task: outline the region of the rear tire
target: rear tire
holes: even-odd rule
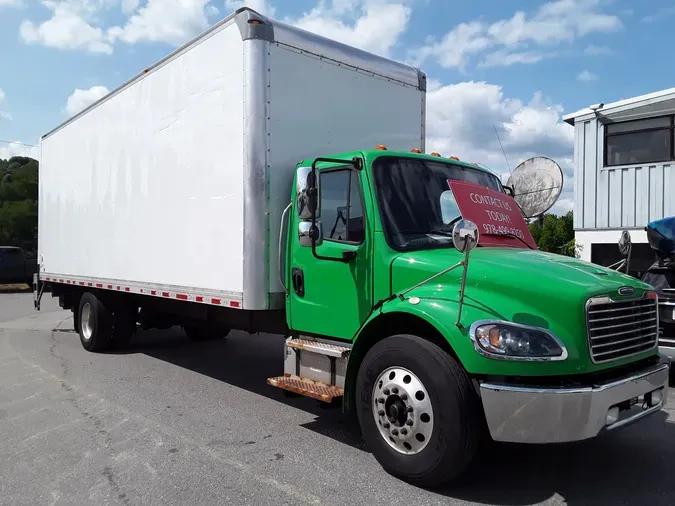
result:
[[[94,352],[106,350],[110,346],[113,330],[113,319],[111,311],[92,293],[87,292],[83,294],[80,300],[78,311],[79,316],[78,320],[79,334],[82,346],[89,351]]]
[[[209,341],[223,339],[229,334],[229,329],[215,326],[199,325],[183,325],[183,330],[191,341]]]
[[[477,451],[483,426],[479,400],[467,374],[454,358],[435,344],[414,335],[396,335],[378,342],[368,351],[359,368],[356,386],[357,415],[363,435],[369,448],[382,467],[394,476],[416,486],[433,487],[445,484],[457,477],[467,468]]]

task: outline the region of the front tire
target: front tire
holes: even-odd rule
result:
[[[78,312],[79,316],[78,320],[79,334],[82,346],[87,350],[93,352],[106,350],[110,345],[113,332],[113,319],[111,311],[96,296],[88,292],[83,294],[80,300]]]
[[[466,469],[477,451],[482,427],[479,400],[465,371],[452,356],[431,342],[413,335],[396,335],[378,342],[368,351],[359,368],[356,387],[357,413],[362,432],[370,450],[383,468],[392,475],[416,486],[433,487],[448,483]]]

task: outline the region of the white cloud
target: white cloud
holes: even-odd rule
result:
[[[30,146],[20,143],[17,141],[7,144],[9,145],[0,144],[0,159],[7,159],[11,158],[15,156],[24,156],[31,157],[38,160],[39,151],[38,147],[34,146]]]
[[[675,15],[675,6],[665,6],[659,8],[652,14],[645,16],[639,20],[644,23],[652,23],[664,20],[674,15]]]
[[[14,7],[22,5],[22,0],[0,0],[0,8],[3,7]]]
[[[562,121],[562,106],[549,103],[537,92],[527,104],[518,99],[505,97],[500,86],[483,82],[470,81],[444,86],[431,79],[427,97],[427,152],[438,151],[444,156],[454,155],[465,161],[482,163],[499,173],[509,174],[499,140],[502,144],[511,169],[527,158],[538,155],[547,156],[557,161],[565,171],[565,181],[563,198],[571,198],[571,189],[573,185],[573,173],[572,166],[574,129]],[[562,199],[556,207],[556,212],[562,212],[560,206],[568,206]]]
[[[111,4],[114,0],[43,0],[43,5],[52,10],[52,18],[40,24],[36,24],[31,21],[25,20],[20,24],[20,36],[27,43],[39,43],[49,47],[65,50],[83,50],[94,53],[112,54],[112,46],[106,39],[102,29],[91,24],[96,22],[96,16],[98,12]]]
[[[413,10],[403,2],[387,0],[334,0],[330,2],[319,1],[317,6],[297,19],[285,19],[284,21],[298,27],[341,42],[387,57],[406,29]]]
[[[109,90],[104,86],[94,86],[88,89],[77,89],[68,97],[65,110],[69,116],[73,116],[109,93]]]
[[[12,115],[8,112],[0,109],[0,119],[9,120],[7,121],[12,120]],[[5,92],[1,89],[0,90],[0,106],[5,100],[6,96]]]
[[[448,68],[453,67],[464,69],[471,58],[490,49],[494,52],[483,60],[483,65],[490,66],[501,59],[502,65],[508,65],[516,63],[533,63],[544,57],[536,48],[543,47],[552,48],[592,33],[604,33],[618,30],[624,27],[619,17],[601,12],[601,0],[555,0],[540,6],[534,14],[529,15],[521,11],[516,12],[511,18],[499,20],[490,24],[481,20],[459,24],[439,40],[433,39],[425,46],[412,51],[413,58],[420,64],[430,57],[435,58],[441,66]],[[549,56],[555,53],[549,51]]]
[[[578,73],[576,77],[577,81],[584,82],[588,82],[597,80],[597,75],[586,69],[585,69]]]
[[[148,0],[146,4],[130,17],[124,25],[112,27],[108,30],[108,37],[111,42],[119,40],[126,43],[133,44],[141,41],[156,42],[162,42],[177,46],[184,43],[204,30],[209,26],[207,17],[210,10],[207,5],[210,0]]]
[[[138,8],[140,3],[140,0],[121,0],[121,4],[122,12],[126,15],[130,15],[135,12]]]
[[[590,55],[607,55],[612,54],[611,49],[605,46],[599,46],[590,44],[586,47],[583,54]]]
[[[511,52],[502,49],[486,55],[482,61],[477,65],[480,67],[493,67],[508,66],[519,63],[527,64],[539,62],[547,56],[546,53],[533,51]]]

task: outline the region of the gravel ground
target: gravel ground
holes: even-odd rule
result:
[[[477,464],[475,469],[455,488],[432,492],[415,488],[386,475],[365,448],[354,421],[309,399],[288,399],[264,382],[267,377],[281,374],[283,341],[279,336],[234,334],[219,343],[191,343],[177,330],[141,333],[128,352],[101,354],[85,353],[72,329],[71,313],[63,312],[46,293],[41,313],[32,309],[32,294],[0,294],[0,503],[9,505],[150,504],[276,504],[422,504],[465,505],[602,504],[675,505],[675,482],[669,468],[675,461],[675,426],[672,419],[673,393],[667,410],[639,424],[590,442],[557,446],[495,445]]]

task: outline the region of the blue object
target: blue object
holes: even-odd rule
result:
[[[675,254],[675,215],[650,222],[646,228],[647,238],[651,248],[656,252],[659,257],[667,257]]]

